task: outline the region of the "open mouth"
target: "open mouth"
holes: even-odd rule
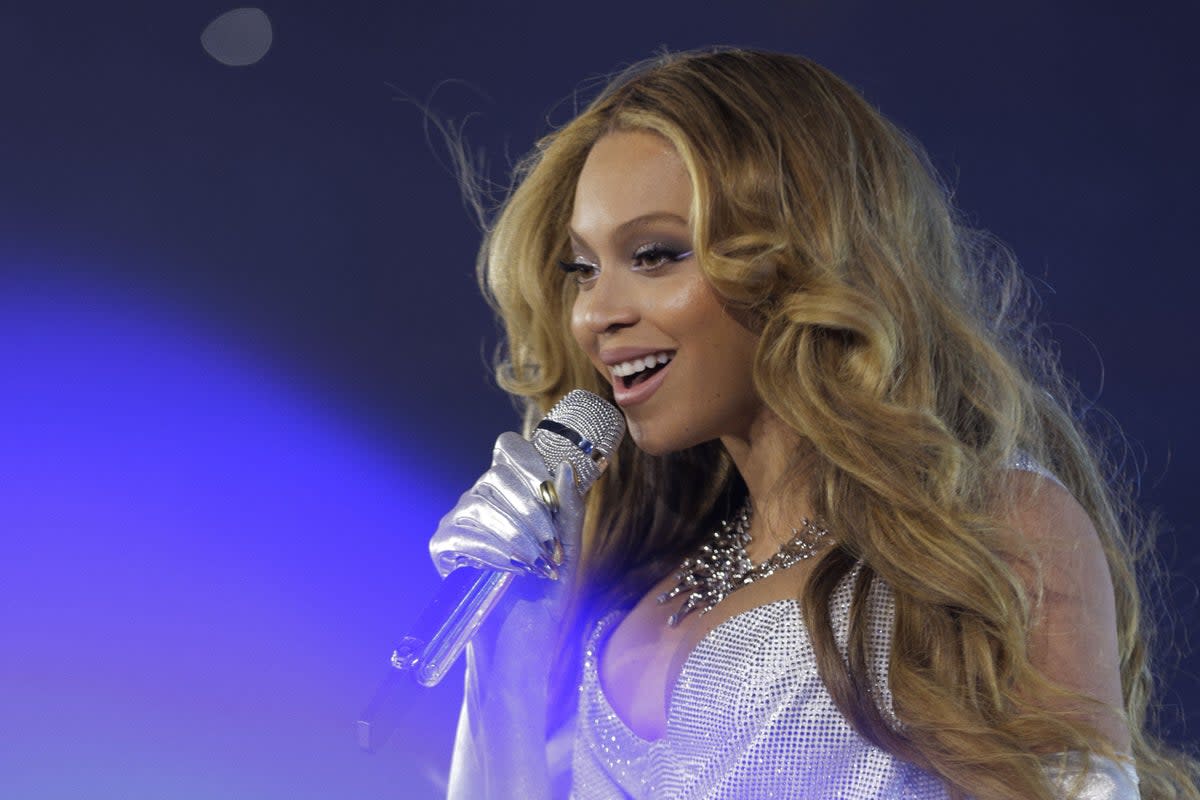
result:
[[[660,371],[666,364],[659,364],[630,376],[623,376],[621,379],[626,389],[629,388],[648,379],[653,375]]]
[[[615,365],[610,368],[615,380],[619,380],[626,389],[648,380],[664,368],[674,357],[674,352],[664,351]]]

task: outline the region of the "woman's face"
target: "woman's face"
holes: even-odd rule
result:
[[[573,257],[562,265],[579,284],[571,321],[574,337],[604,378],[612,383],[615,398],[627,417],[630,432],[639,447],[652,454],[667,453],[725,436],[746,437],[752,421],[762,408],[752,383],[752,361],[758,337],[734,319],[703,276],[694,254],[689,218],[693,188],[683,163],[668,140],[647,131],[607,133],[591,149],[577,183],[570,229]]]

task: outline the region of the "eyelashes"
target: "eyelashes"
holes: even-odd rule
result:
[[[671,264],[683,261],[694,254],[694,250],[683,250],[661,243],[650,243],[638,247],[631,256],[631,269],[645,273],[653,272]],[[558,264],[560,269],[578,285],[584,286],[596,280],[599,274],[599,266],[578,258],[572,261],[560,260]]]
[[[682,260],[692,255],[692,250],[682,251],[664,244],[656,243],[641,246],[634,253],[634,261],[636,266],[638,261],[643,271],[655,269],[664,265]]]
[[[572,280],[578,285],[582,286],[594,281],[598,274],[598,268],[591,264],[585,262],[560,260],[558,263],[559,268]]]

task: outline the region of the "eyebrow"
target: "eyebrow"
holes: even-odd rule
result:
[[[644,214],[621,223],[612,232],[617,235],[625,234],[628,230],[656,222],[673,222],[684,226],[688,226],[688,221],[677,214],[663,211]],[[570,238],[580,242],[585,242],[584,238],[568,224],[567,231]]]

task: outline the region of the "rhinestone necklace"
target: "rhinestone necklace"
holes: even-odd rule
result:
[[[686,595],[681,608],[668,618],[668,626],[674,627],[692,611],[699,609],[702,617],[732,592],[813,556],[821,547],[828,532],[824,526],[805,517],[800,528],[793,528],[793,536],[780,550],[756,567],[745,550],[750,541],[749,528],[752,512],[748,499],[733,521],[725,521],[698,550],[696,554],[684,560],[675,575],[676,585],[656,598],[661,605],[681,595]]]

